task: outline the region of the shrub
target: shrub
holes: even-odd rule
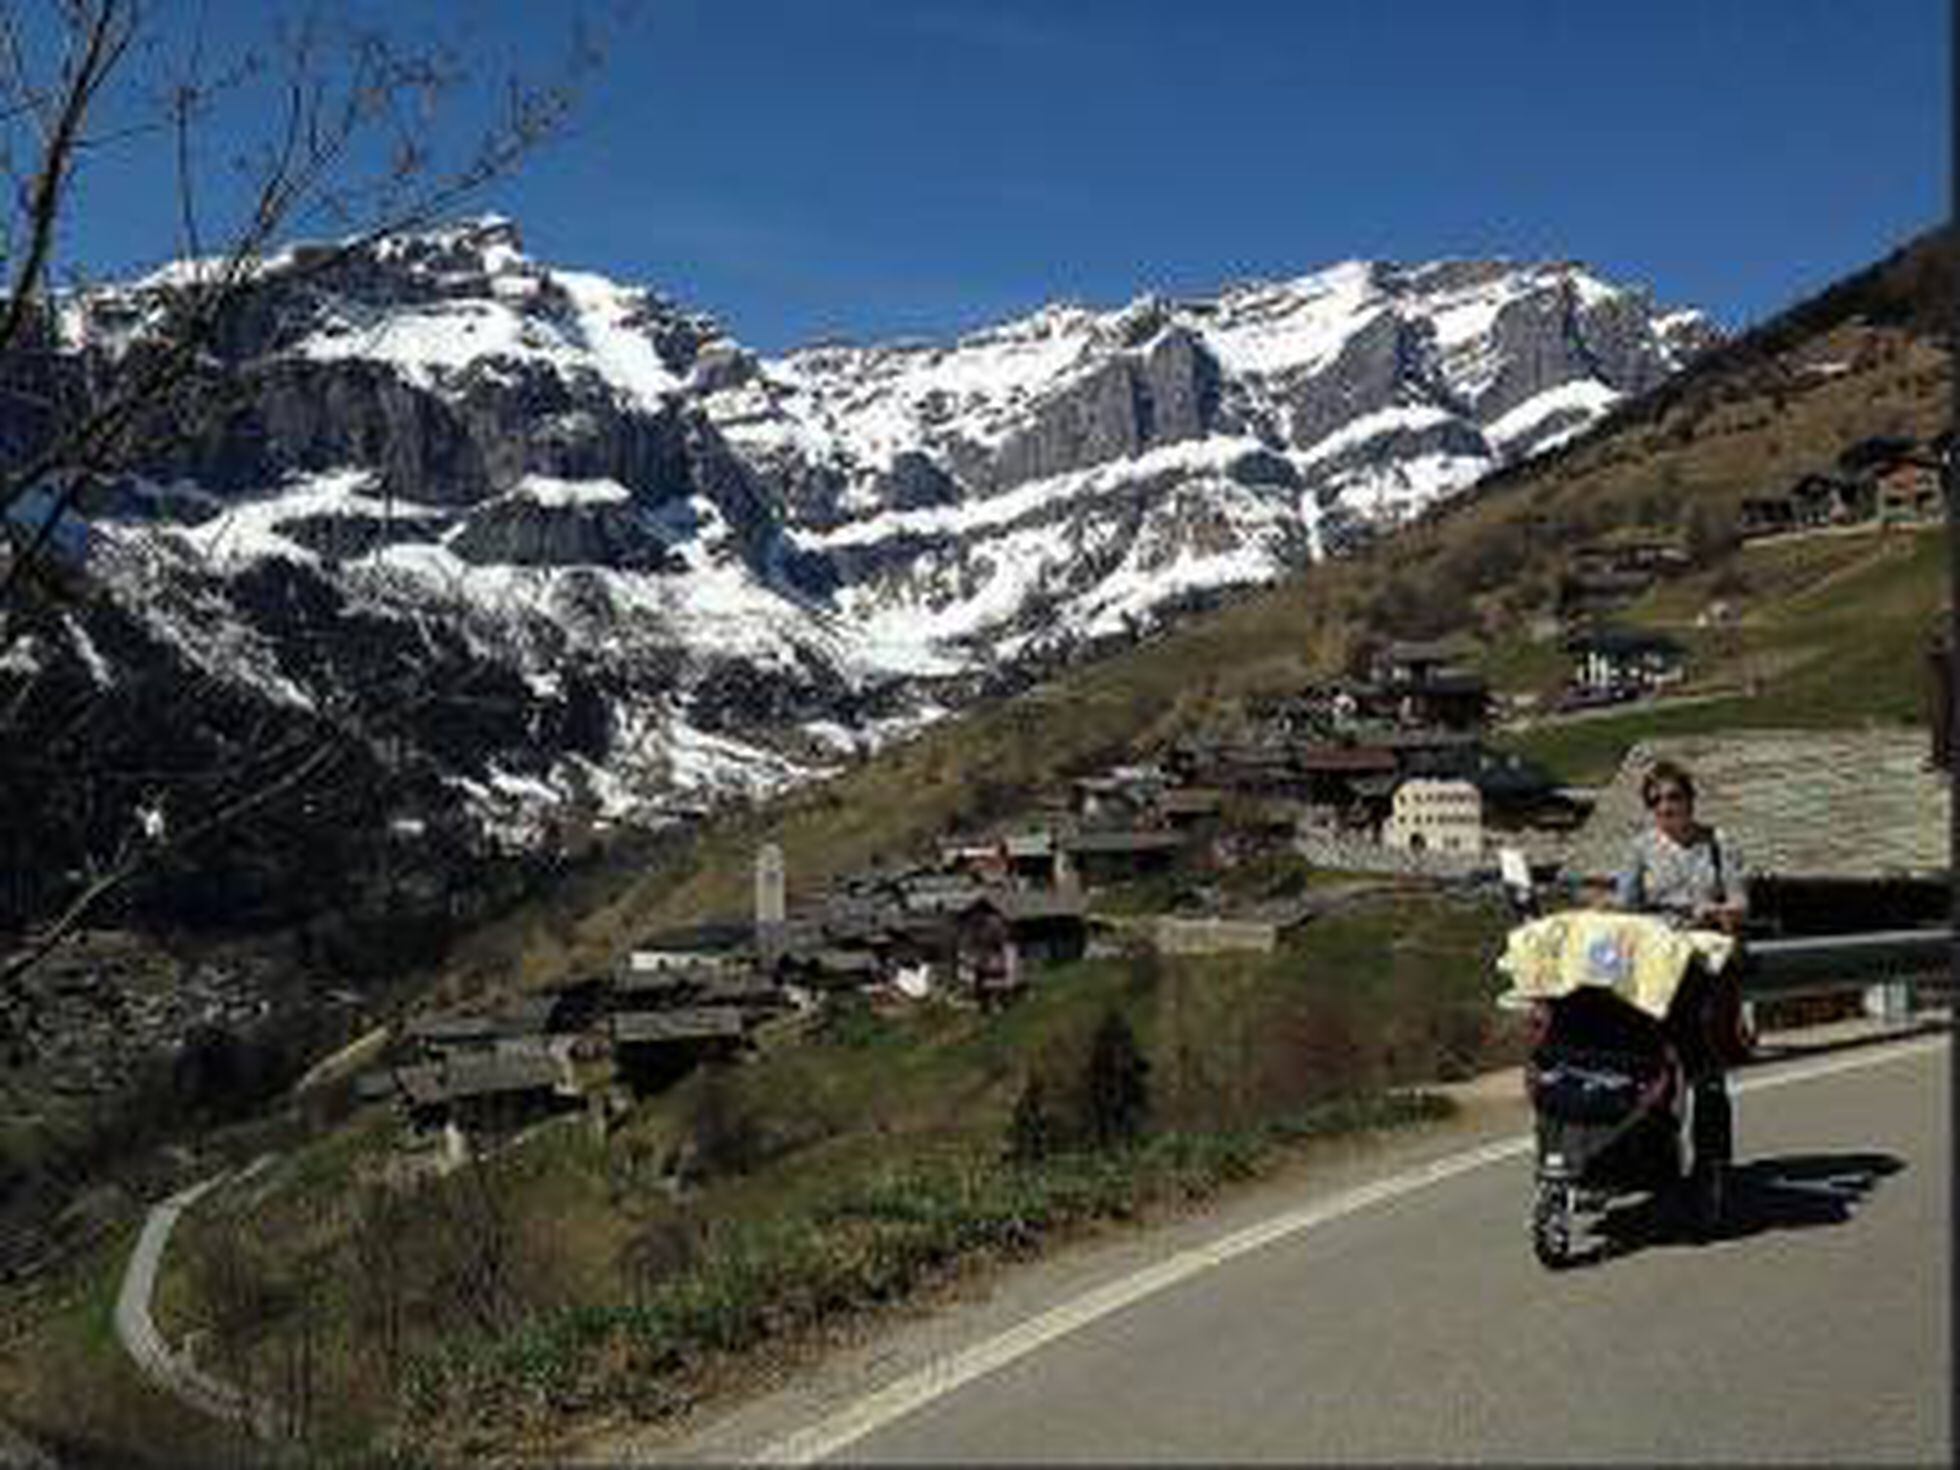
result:
[[[1046,1159],[1060,1147],[1066,1126],[1049,1101],[1046,1085],[1040,1071],[1029,1072],[1010,1118],[1005,1155],[1013,1163],[1034,1163]]]
[[[762,1160],[765,1153],[763,1129],[752,1107],[738,1094],[725,1066],[709,1066],[702,1074],[687,1120],[696,1166],[708,1176],[746,1173]]]
[[[1148,1060],[1144,1057],[1128,1020],[1113,1008],[1105,1013],[1092,1041],[1084,1082],[1085,1120],[1090,1141],[1101,1150],[1133,1142],[1142,1132],[1148,1117]]]

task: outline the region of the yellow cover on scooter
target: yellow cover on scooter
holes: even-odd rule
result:
[[[1498,1005],[1516,1008],[1535,1000],[1560,998],[1585,985],[1608,988],[1654,1018],[1663,1018],[1691,962],[1699,957],[1711,973],[1719,973],[1735,951],[1736,940],[1715,930],[1679,929],[1657,916],[1597,910],[1571,910],[1538,918],[1512,929],[1496,968],[1511,979],[1513,987],[1498,998]]]

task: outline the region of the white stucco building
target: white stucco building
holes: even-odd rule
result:
[[[1411,778],[1397,786],[1392,797],[1390,814],[1383,823],[1381,840],[1385,846],[1405,850],[1477,855],[1483,852],[1482,797],[1475,784],[1463,779]]]

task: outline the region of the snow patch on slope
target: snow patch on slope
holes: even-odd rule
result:
[[[1550,389],[1527,400],[1486,426],[1486,434],[1493,444],[1505,448],[1530,436],[1531,432],[1554,414],[1569,413],[1584,415],[1584,421],[1573,424],[1568,433],[1559,435],[1559,440],[1580,431],[1585,425],[1620,401],[1622,394],[1595,380],[1575,380]],[[1532,443],[1534,451],[1549,447],[1552,440]]]

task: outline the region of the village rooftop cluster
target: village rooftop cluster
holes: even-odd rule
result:
[[[1488,750],[1482,738],[1494,703],[1481,676],[1454,666],[1445,645],[1401,642],[1382,649],[1367,677],[1331,679],[1252,707],[1252,725],[1240,738],[1181,740],[1157,762],[1117,766],[1077,778],[1028,821],[942,842],[928,860],[845,875],[792,911],[779,854],[759,855],[753,918],[650,937],[606,974],[524,997],[492,1012],[424,1018],[405,1034],[413,1057],[363,1078],[365,1095],[393,1098],[420,1132],[498,1131],[552,1112],[587,1107],[601,1123],[632,1095],[660,1090],[702,1059],[739,1055],[772,1017],[815,1012],[850,995],[876,1005],[905,1005],[935,994],[987,1008],[1011,1000],[1041,968],[1141,943],[1178,952],[1271,947],[1316,910],[1311,896],[1247,907],[1225,902],[1217,877],[1255,859],[1288,853],[1350,873],[1478,881],[1489,871],[1492,832],[1569,831],[1583,819],[1587,804],[1525,761]],[[1102,911],[1097,896],[1149,884],[1160,911],[1143,922]]]

